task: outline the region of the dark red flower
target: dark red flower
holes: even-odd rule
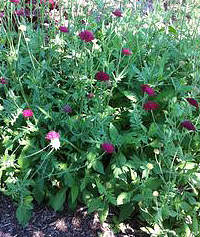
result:
[[[114,15],[118,17],[122,17],[122,14],[121,10],[117,9],[111,13],[115,14]]]
[[[109,75],[106,73],[102,71],[101,71],[97,73],[96,74],[95,76],[97,80],[102,81],[108,81],[109,79]]]
[[[1,77],[0,79],[0,83],[3,84],[8,84],[8,82],[5,78]]]
[[[46,139],[52,141],[50,140],[59,139],[60,138],[60,134],[54,131],[50,131],[50,133],[49,131],[45,137]]]
[[[21,3],[20,2],[20,0],[10,0],[10,2],[17,4]]]
[[[157,110],[155,109],[159,108],[159,104],[157,102],[151,101],[146,101],[148,102],[144,103],[143,108],[148,111],[149,110]]]
[[[64,112],[68,114],[71,113],[72,113],[72,109],[71,106],[70,106],[66,104],[63,109]]]
[[[22,111],[23,116],[27,118],[28,117],[32,117],[34,115],[32,110],[30,109],[26,109]]]
[[[148,85],[146,84],[142,84],[141,87],[142,90],[145,94],[145,92],[150,96],[155,96],[156,94],[152,88]]]
[[[42,4],[45,3],[43,4],[49,3],[50,4],[50,8],[52,11],[55,7],[55,0],[40,0],[41,5]]]
[[[92,42],[90,41],[94,40],[94,36],[92,32],[88,30],[85,30],[79,33],[79,37],[84,41],[87,42]]]
[[[123,54],[126,55],[131,55],[133,53],[129,50],[131,49],[125,48],[123,48],[122,51]]]
[[[96,96],[92,93],[88,93],[87,96],[88,99],[91,99],[95,97]]]
[[[24,16],[25,14],[25,12],[23,8],[20,9],[15,11],[15,14],[18,16]]]
[[[185,121],[180,124],[181,126],[186,128],[186,129],[195,131],[196,129],[194,125],[188,120]]]
[[[59,29],[61,32],[68,33],[68,28],[64,26],[60,26]]]
[[[190,104],[196,107],[197,111],[199,107],[198,104],[198,103],[195,99],[191,98],[186,98],[186,99],[189,103]]]
[[[101,143],[101,147],[107,154],[111,154],[114,153],[115,149],[113,145],[111,143],[105,142],[102,144]]]
[[[0,18],[3,18],[4,16],[4,12],[2,12],[4,11],[0,12]]]

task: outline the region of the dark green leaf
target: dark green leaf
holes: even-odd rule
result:
[[[32,200],[33,200],[32,196],[26,196],[22,198],[20,203],[16,211],[16,216],[20,224],[24,227],[28,224],[28,222],[30,219],[32,211],[31,210],[33,209]]]
[[[134,210],[134,208],[132,204],[131,203],[127,203],[125,204],[120,207],[119,222],[121,222],[128,218],[132,213]]]
[[[98,160],[96,160],[92,162],[92,166],[94,170],[102,174],[105,174],[103,164]]]
[[[99,216],[100,220],[102,223],[105,222],[109,212],[109,206],[107,202],[104,204],[104,207],[102,211],[99,211]]]
[[[33,189],[33,193],[34,197],[38,204],[40,204],[42,202],[44,195],[45,191],[44,193],[44,179],[39,179],[35,181],[35,185]]]
[[[89,202],[88,209],[89,214],[90,212],[102,210],[104,206],[104,203],[99,199],[101,198],[96,198],[94,199],[93,199]]]
[[[53,207],[55,211],[62,210],[64,202],[65,202],[66,198],[66,194],[67,188],[65,188],[67,187],[63,188],[57,192],[57,193],[53,198],[52,196],[51,203],[50,201],[52,207]]]
[[[72,203],[74,203],[79,193],[79,187],[78,186],[74,186],[72,187],[70,192],[71,192]]]

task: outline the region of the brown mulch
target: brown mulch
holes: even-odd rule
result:
[[[106,237],[146,237],[150,236],[138,229],[134,229],[131,226],[131,222],[136,223],[134,220],[130,222],[122,232],[118,234],[114,234],[108,223],[101,224],[98,217],[97,213],[92,213],[88,214],[86,207],[81,207],[77,208],[76,212],[72,213],[67,206],[67,203],[64,207],[64,210],[60,212],[56,212],[49,207],[44,204],[39,205],[35,203],[32,216],[27,226],[23,228],[18,222],[15,215],[16,209],[17,207],[11,199],[10,197],[5,196],[0,192],[0,237],[95,237],[99,236]]]

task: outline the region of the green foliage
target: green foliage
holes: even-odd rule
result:
[[[61,189],[57,192],[55,196],[51,196],[50,199],[50,203],[52,207],[53,207],[55,211],[62,210],[63,205],[66,199],[66,194],[67,188],[63,188]],[[72,200],[74,201],[74,196],[72,196]],[[72,193],[74,192],[72,191],[71,191]]]
[[[0,19],[0,79],[5,78],[8,84],[0,84],[0,168],[1,190],[5,194],[11,196],[18,205],[16,213],[17,219],[24,227],[30,219],[34,201],[47,203],[56,211],[61,211],[66,201],[73,211],[78,203],[86,204],[89,212],[98,211],[101,222],[106,220],[112,207],[117,211],[113,219],[115,230],[119,230],[122,223],[133,216],[140,219],[145,226],[144,230],[154,236],[199,236],[200,210],[199,192],[200,188],[199,150],[200,146],[199,131],[199,110],[186,99],[193,98],[199,102],[199,54],[200,40],[197,34],[199,13],[194,3],[180,5],[173,3],[169,4],[171,11],[165,12],[162,4],[158,0],[155,9],[144,14],[144,3],[138,3],[128,7],[125,0],[122,5],[123,17],[116,17],[111,11],[112,7],[111,2],[89,1],[83,10],[80,4],[76,6],[84,11],[75,11],[71,1],[63,3],[66,8],[69,22],[69,33],[58,31],[59,26],[66,21],[65,16],[60,16],[61,23],[45,28],[44,15],[35,23],[24,17],[15,16],[17,20],[13,24],[10,13],[17,7],[10,2],[4,1],[0,3],[0,12],[4,10],[6,21]],[[84,43],[78,35],[83,29],[93,32],[95,41]],[[160,105],[156,110],[147,111],[143,105],[148,101],[154,101]],[[102,71],[109,75],[109,81],[98,81],[95,74]],[[188,130],[180,124],[187,120],[191,121],[197,130]],[[155,91],[155,95],[150,95],[140,88],[145,84]],[[53,130],[61,136],[56,139],[48,140],[47,134]],[[26,118],[22,113],[27,109],[31,109],[34,115]],[[49,8],[38,8],[49,17]],[[129,48],[132,54],[123,54],[122,48]],[[186,13],[191,15],[192,20],[185,20]],[[26,26],[26,31],[19,30],[20,25]],[[72,111],[65,111],[65,105],[70,107]],[[86,25],[81,24],[81,20],[86,20]],[[176,22],[171,19],[176,15]],[[106,148],[101,144],[107,144]]]

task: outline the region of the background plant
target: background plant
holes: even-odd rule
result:
[[[0,121],[1,143],[0,147],[1,157],[0,173],[1,177],[1,191],[13,197],[18,206],[16,214],[20,223],[25,226],[30,218],[34,198],[38,203],[46,202],[57,211],[62,210],[65,200],[73,210],[78,203],[86,204],[89,212],[98,211],[101,221],[105,221],[109,216],[109,209],[115,207],[116,213],[112,221],[116,230],[120,227],[120,223],[135,215],[143,221],[146,230],[153,236],[198,236],[199,232],[199,112],[198,107],[193,106],[187,99],[192,97],[198,105],[199,95],[199,39],[198,35],[199,25],[198,17],[199,9],[195,1],[181,4],[172,2],[166,6],[172,11],[165,11],[166,5],[158,1],[152,5],[154,9],[145,2],[137,3],[126,1],[116,3],[100,1],[93,1],[83,4],[62,1],[54,5],[42,4],[38,1],[32,4],[22,1],[18,4],[5,1],[1,3],[1,23],[0,27],[1,41],[0,67],[1,79],[1,106]],[[95,39],[85,42],[79,34],[86,30]],[[187,120],[194,126],[193,130],[182,125]],[[58,135],[49,139],[46,135],[53,131]],[[25,116],[23,110],[32,110],[31,115]],[[144,91],[142,85],[146,85],[149,89]],[[148,105],[153,103],[157,105],[153,108]],[[60,26],[67,28],[64,33]],[[147,93],[151,88],[155,93]],[[129,53],[125,54],[123,49],[127,49]],[[101,79],[97,76],[101,71]]]

